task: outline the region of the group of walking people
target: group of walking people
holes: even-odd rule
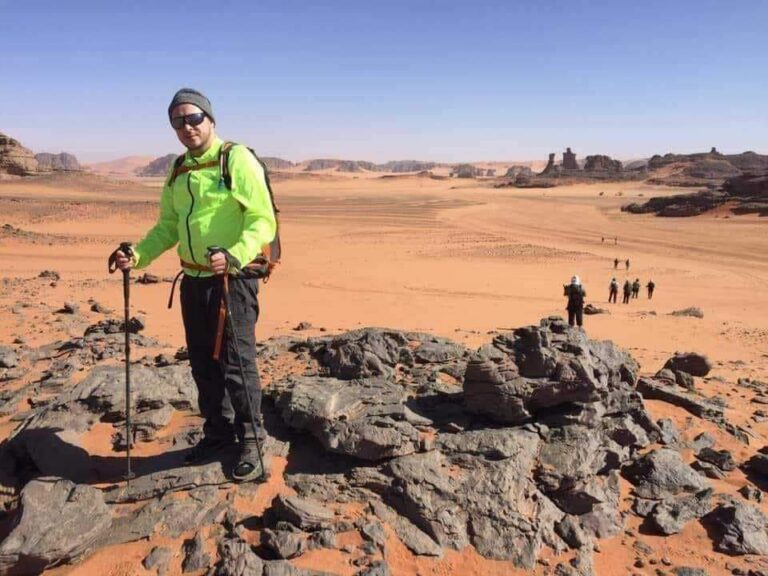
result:
[[[630,299],[638,299],[641,287],[640,278],[636,278],[633,283],[628,279],[625,280],[623,287],[623,303],[628,304]],[[615,277],[613,277],[609,285],[609,303],[616,303],[619,290],[619,283]],[[653,280],[649,280],[646,286],[648,297],[648,299],[652,299],[655,288],[655,284]]]
[[[571,326],[578,325],[580,328],[583,324],[583,317],[586,295],[586,291],[578,275],[574,275],[571,279],[570,283],[563,286],[564,294],[568,299],[566,308],[568,313],[568,321]],[[636,278],[632,283],[629,279],[625,280],[623,287],[623,303],[628,304],[630,300],[639,298],[641,287],[640,279]],[[609,303],[616,303],[619,291],[619,282],[614,276],[609,285]],[[655,282],[650,278],[646,285],[648,299],[652,299],[655,288]]]

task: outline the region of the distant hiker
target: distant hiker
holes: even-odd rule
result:
[[[609,287],[609,303],[614,302],[612,303],[617,303],[617,296],[619,288],[619,285],[615,277],[611,281]]]
[[[623,289],[623,301],[624,305],[629,303],[632,290],[632,285],[628,279],[624,282]]]
[[[605,237],[601,237],[601,243],[604,243],[605,241]]]
[[[653,293],[655,288],[655,284],[653,280],[649,280],[648,284],[646,285],[648,294],[648,299],[652,299]]]
[[[130,258],[120,251],[115,252],[119,269],[145,268],[165,251],[177,245],[183,273],[180,291],[181,307],[192,374],[197,387],[199,408],[204,420],[202,438],[185,457],[188,464],[204,461],[239,440],[240,456],[231,473],[234,480],[262,479],[265,473],[259,449],[261,392],[256,361],[255,327],[259,312],[257,296],[259,276],[253,263],[276,235],[276,220],[264,169],[256,157],[243,145],[226,146],[215,134],[215,120],[210,101],[200,92],[185,87],[175,94],[167,110],[168,117],[178,139],[188,150],[171,168],[162,192],[157,223],[136,246]],[[237,334],[234,338],[221,320],[226,317],[222,294],[228,294],[231,314],[226,325]]]
[[[628,258],[625,262],[625,270],[628,271],[630,267],[630,262]]]
[[[573,276],[569,285],[564,285],[564,293],[568,298],[567,308],[569,325],[573,327],[576,323],[580,328],[583,324],[583,317],[584,301],[586,296],[586,292],[581,284],[579,276]]]
[[[641,286],[641,284],[638,277],[632,284],[632,298],[637,298],[639,297],[639,293]]]
[[[614,269],[616,269],[618,268],[619,260],[620,259],[616,258],[614,260]]]

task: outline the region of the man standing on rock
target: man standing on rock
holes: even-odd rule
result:
[[[651,278],[648,283],[646,287],[647,287],[648,299],[652,299],[653,293],[655,288],[655,284]]]
[[[618,282],[614,276],[611,281],[609,287],[609,303],[617,303],[617,296],[619,288]]]
[[[632,285],[632,298],[636,299],[639,298],[639,292],[641,288],[641,283],[637,277],[636,279]]]
[[[565,285],[565,293],[568,297],[567,308],[570,327],[576,324],[581,328],[583,324],[583,318],[584,302],[586,295],[585,291],[578,276],[573,276],[569,285]]]
[[[618,268],[619,260],[620,259],[616,258],[614,260],[614,269],[616,269]]]
[[[184,275],[180,289],[182,313],[192,372],[198,390],[200,411],[204,419],[203,437],[184,459],[187,464],[205,461],[239,440],[241,448],[239,460],[232,471],[232,477],[239,481],[263,478],[264,472],[259,452],[260,418],[254,423],[248,403],[249,392],[255,414],[260,415],[261,390],[256,363],[255,327],[258,316],[258,277],[249,265],[276,234],[276,221],[263,168],[246,147],[234,144],[227,156],[232,189],[225,187],[220,165],[223,143],[215,134],[215,120],[210,100],[196,90],[183,88],[175,94],[168,108],[168,117],[178,139],[187,149],[182,163],[172,166],[161,196],[158,222],[135,247],[132,254],[116,253],[116,264],[121,269],[144,268],[164,252],[176,245]],[[227,274],[232,326],[236,334],[224,333],[219,313]],[[231,409],[225,399],[226,391],[231,401]],[[222,250],[208,252],[214,245]],[[217,342],[217,330],[222,340]]]

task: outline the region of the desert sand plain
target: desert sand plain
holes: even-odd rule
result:
[[[741,463],[767,442],[768,425],[752,422],[752,391],[735,385],[738,378],[768,379],[768,219],[719,211],[694,218],[662,218],[621,213],[620,205],[640,198],[681,192],[636,182],[584,184],[546,189],[494,188],[482,181],[405,176],[310,174],[275,178],[274,187],[280,208],[284,257],[273,278],[261,290],[258,338],[328,334],[369,325],[430,332],[474,348],[491,340],[493,332],[532,324],[549,315],[565,315],[562,285],[578,273],[587,291],[587,301],[611,313],[584,317],[589,338],[612,340],[635,356],[643,374],[654,374],[676,350],[707,354],[715,368],[698,387],[707,396],[721,395],[728,400],[727,419],[752,431],[756,440],[745,446],[713,424],[691,416],[682,409],[659,401],[645,401],[653,418],[671,417],[687,439],[706,430]],[[31,347],[75,336],[104,316],[88,311],[91,297],[120,315],[122,303],[121,277],[107,275],[106,258],[120,240],[136,241],[154,222],[160,183],[156,180],[119,180],[77,175],[0,182],[0,223],[24,230],[23,234],[0,230],[0,343],[9,345],[19,336]],[[652,574],[664,565],[635,567],[634,541],[640,540],[654,549],[655,558],[706,569],[711,576],[730,574],[733,567],[756,568],[762,560],[718,554],[700,524],[692,521],[682,533],[664,538],[637,534],[639,519],[629,514],[625,534],[600,541],[595,557],[596,572],[601,575]],[[388,531],[387,561],[393,574],[524,574],[507,563],[485,559],[472,550],[446,551],[442,558],[415,557]],[[141,568],[141,559],[159,542],[177,551],[186,535],[175,539],[160,538],[100,550],[76,565],[48,570],[47,574],[128,576],[153,573]],[[148,319],[145,334],[158,338],[171,353],[184,343],[180,311],[166,309],[169,283],[133,286],[131,305]],[[307,552],[293,564],[347,575],[357,572],[340,550]],[[627,305],[606,303],[611,277],[642,281],[641,297]],[[274,461],[272,477],[245,506],[257,515],[284,486],[279,472],[284,463]],[[718,492],[733,493],[747,482],[739,468],[713,484]],[[179,270],[175,253],[168,252],[148,269],[164,278]],[[87,444],[94,453],[110,453],[110,442],[93,434]],[[671,316],[669,312],[693,306],[703,309],[704,319]],[[75,317],[55,313],[67,301],[79,303],[81,312]],[[0,440],[8,436],[16,424],[7,416],[0,419]],[[54,287],[38,273],[53,269],[62,276]],[[657,284],[653,300],[648,300],[644,286],[650,278]],[[33,366],[24,383],[38,376],[45,366]],[[179,556],[172,560],[170,574],[181,574]],[[138,445],[136,454],[149,454],[158,447]],[[313,326],[299,333],[293,328],[306,321]],[[536,575],[552,569],[538,565]],[[768,514],[768,500],[759,505]],[[614,257],[622,261],[615,272]]]

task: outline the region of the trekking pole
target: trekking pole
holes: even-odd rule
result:
[[[125,430],[127,451],[127,471],[125,478],[128,486],[130,486],[130,480],[135,477],[131,469],[131,443],[132,438],[131,431],[131,400],[130,377],[130,331],[129,327],[130,307],[130,269],[122,270],[123,278],[124,310],[125,357],[125,396],[126,426]],[[122,242],[118,250],[128,257],[133,256],[132,246],[130,242]],[[116,251],[110,256],[109,263],[109,272],[113,273],[117,270],[116,263]]]
[[[236,332],[234,326],[231,311],[229,295],[228,274],[226,273],[222,275],[222,297],[225,306],[227,325],[234,347],[238,362],[239,370],[245,393],[257,448],[257,452],[262,471],[262,478],[266,473],[266,469],[264,465],[261,442],[257,432],[257,420],[250,392],[246,380]],[[207,257],[209,261],[213,255],[219,252],[225,252],[222,248],[215,246],[208,247]]]

